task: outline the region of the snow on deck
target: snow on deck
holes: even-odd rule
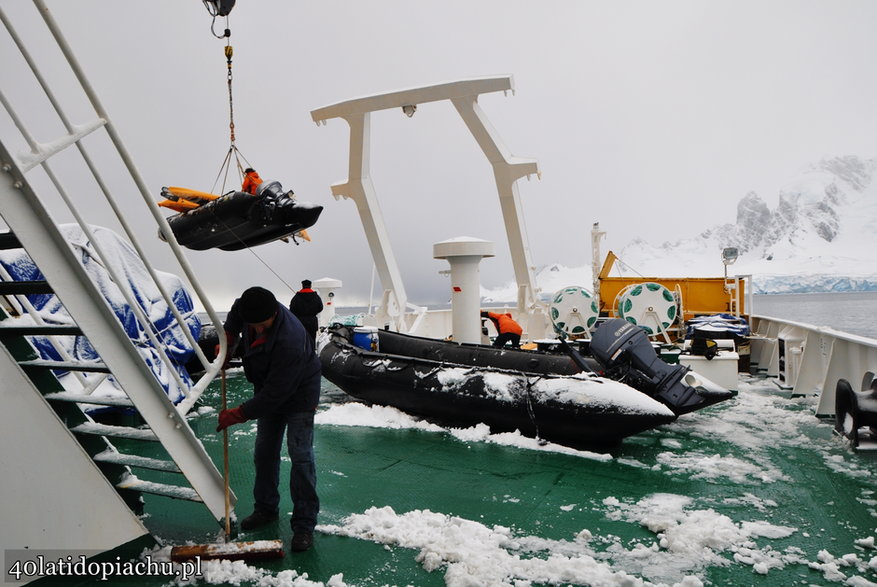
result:
[[[363,426],[418,430],[425,434],[448,434],[460,442],[501,444],[519,449],[561,453],[614,467],[646,469],[670,478],[679,477],[729,489],[721,504],[712,497],[672,493],[670,484],[642,496],[627,495],[621,487],[594,500],[592,495],[557,505],[558,515],[586,519],[584,512],[597,511],[601,519],[642,529],[646,533],[636,539],[622,538],[585,522],[566,537],[544,537],[539,524],[511,527],[425,508],[402,511],[382,502],[319,525],[316,532],[380,544],[397,557],[409,557],[424,569],[442,575],[446,585],[486,585],[573,584],[669,587],[703,587],[705,571],[712,568],[739,567],[732,576],[750,575],[752,584],[774,584],[771,577],[784,568],[796,569],[805,584],[877,585],[877,543],[873,522],[861,521],[861,533],[850,541],[827,540],[820,548],[803,549],[787,541],[807,534],[807,527],[790,522],[784,511],[796,506],[754,494],[759,487],[792,482],[775,460],[776,452],[804,447],[820,461],[810,467],[827,467],[841,482],[874,477],[873,466],[830,440],[816,440],[805,431],[822,425],[806,407],[809,398],[791,399],[767,380],[743,381],[739,396],[721,405],[679,418],[670,435],[648,434],[646,451],[621,451],[618,456],[570,449],[557,445],[538,446],[534,440],[513,434],[492,434],[484,424],[464,429],[448,429],[420,421],[392,408],[351,403],[326,405],[317,413],[316,426]],[[346,583],[343,575],[327,568],[322,583],[294,570],[271,571],[241,562],[215,561],[205,565],[204,583],[343,587]],[[877,519],[877,499],[873,490],[864,490],[856,498]],[[528,498],[511,494],[503,496],[503,502],[520,505]]]

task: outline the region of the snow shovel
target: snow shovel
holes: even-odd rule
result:
[[[237,542],[231,542],[229,468],[229,455],[228,428],[224,428],[223,433],[223,450],[225,505],[225,542],[213,544],[177,546],[172,548],[170,557],[172,561],[177,562],[198,558],[202,560],[218,559],[235,560],[259,560],[281,558],[285,556],[282,540],[268,540]],[[221,371],[221,409],[226,410],[226,372],[224,367]]]

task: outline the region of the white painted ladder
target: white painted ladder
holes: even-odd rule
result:
[[[195,294],[220,332],[223,326],[199,286],[179,246],[116,131],[43,1],[34,0],[35,6],[93,109],[95,118],[86,123],[72,122],[2,8],[0,19],[34,77],[20,81],[41,89],[51,107],[45,115],[59,121],[66,131],[62,136],[40,143],[32,136],[14,106],[32,106],[13,103],[0,90],[0,101],[16,131],[0,134],[0,213],[9,230],[0,237],[0,248],[22,248],[47,279],[33,282],[0,282],[0,293],[26,313],[30,306],[23,294],[55,293],[77,326],[47,326],[35,315],[32,324],[8,326],[27,321],[4,319],[9,312],[0,312],[0,353],[9,353],[45,396],[47,406],[69,406],[55,409],[72,429],[71,438],[97,436],[101,450],[86,449],[95,461],[108,463],[127,472],[110,481],[119,489],[153,493],[202,502],[218,521],[225,515],[223,478],[186,421],[186,413],[217,374],[225,353],[225,339],[220,335],[221,353],[217,360],[210,364],[197,344],[130,227],[123,211],[131,214],[132,202],[117,203],[89,150],[96,136],[114,148],[117,168],[124,169],[165,237]],[[175,407],[137,349],[96,285],[90,278],[60,230],[54,216],[74,217],[100,256],[106,258],[92,234],[92,223],[84,214],[96,212],[93,205],[77,204],[74,191],[85,191],[74,179],[71,191],[59,177],[65,174],[74,148],[78,166],[88,170],[107,202],[99,211],[105,218],[113,210],[117,222],[141,258],[204,366],[205,373],[188,392],[184,401]],[[86,336],[101,358],[99,363],[44,362],[27,351],[24,335],[61,336],[74,334]],[[51,383],[54,369],[111,374],[128,399],[100,399],[87,394],[92,390],[85,383],[81,392],[61,391]],[[83,414],[69,417],[70,407],[82,402],[135,408],[146,425],[142,428],[99,425]],[[107,439],[114,436],[160,442],[170,457],[169,461],[122,454]],[[129,470],[138,467],[182,474],[183,485],[140,482]],[[164,361],[168,359],[147,317],[127,292],[129,304]],[[126,278],[114,276],[109,264],[104,263],[117,284]],[[4,68],[13,55],[3,55]],[[142,224],[144,214],[133,214]],[[59,212],[58,199],[67,207]],[[14,153],[24,145],[30,151]]]

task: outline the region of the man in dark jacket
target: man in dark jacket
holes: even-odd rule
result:
[[[319,506],[313,446],[314,416],[320,393],[321,368],[312,339],[305,331],[298,319],[279,303],[271,292],[261,287],[253,287],[246,290],[234,303],[226,318],[224,329],[231,343],[241,337],[243,367],[246,377],[254,385],[253,397],[237,407],[220,412],[218,430],[257,418],[257,434],[254,451],[255,475],[254,489],[255,511],[241,522],[242,530],[251,530],[278,519],[280,496],[278,491],[281,445],[286,430],[288,454],[292,462],[290,486],[293,509],[291,524],[294,533],[291,548],[294,552],[310,549]]]
[[[318,293],[311,288],[312,284],[310,280],[302,280],[302,288],[292,297],[289,307],[290,311],[298,318],[306,330],[315,341],[318,328],[318,315],[323,311],[323,303]]]

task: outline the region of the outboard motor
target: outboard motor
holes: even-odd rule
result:
[[[285,223],[285,219],[282,215],[278,216],[278,209],[288,205],[294,205],[292,200],[294,193],[291,189],[284,194],[281,183],[276,180],[267,180],[260,184],[257,188],[256,195],[260,198],[253,202],[248,214],[248,218],[252,221],[263,226],[266,226],[273,223]],[[287,197],[290,201],[285,201]]]
[[[278,198],[283,195],[283,189],[281,183],[276,180],[268,180],[262,182],[257,188],[256,195],[265,197]]]
[[[613,319],[607,321],[594,332],[590,344],[591,354],[606,370],[608,376],[624,382],[667,405],[678,416],[733,397],[733,393],[692,372],[685,366],[667,364],[657,355],[646,334],[641,328],[623,319]]]

